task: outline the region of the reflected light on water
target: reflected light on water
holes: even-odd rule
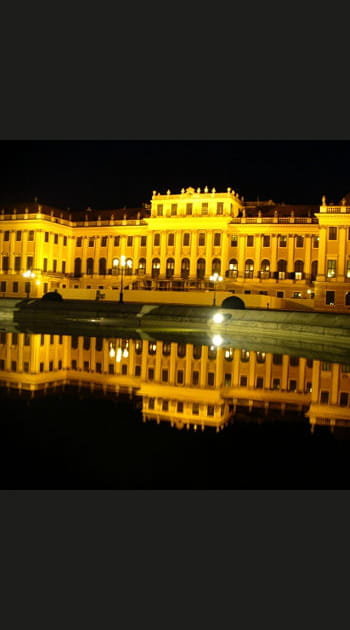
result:
[[[222,339],[221,335],[218,334],[213,336],[212,341],[213,345],[218,346],[222,345],[223,341],[223,337]]]

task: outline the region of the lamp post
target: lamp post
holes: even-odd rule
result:
[[[217,283],[222,281],[223,279],[223,278],[219,273],[215,272],[209,278],[209,279],[214,285],[214,289],[213,306],[216,306],[216,293]]]
[[[27,284],[26,282],[27,287],[26,289],[27,299],[29,299],[30,295],[31,285],[30,281],[28,281],[31,279],[35,277],[35,273],[30,270],[26,270],[22,275],[26,278],[28,279]]]
[[[119,262],[118,258],[113,259],[113,268],[115,271],[115,273],[117,273],[117,269],[120,268],[121,279],[120,286],[119,303],[123,303],[124,278],[125,268],[131,268],[132,264],[132,260],[126,260],[126,256],[122,255]]]

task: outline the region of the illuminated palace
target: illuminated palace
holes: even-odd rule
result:
[[[107,299],[115,300],[122,281],[127,292],[125,300],[143,301],[143,290],[158,290],[162,301],[181,301],[181,292],[190,292],[194,303],[210,303],[207,290],[215,288],[221,297],[234,293],[243,297],[247,307],[304,308],[326,311],[348,312],[350,305],[350,197],[346,196],[336,204],[329,205],[324,196],[320,206],[276,204],[272,201],[248,202],[229,187],[225,193],[214,190],[186,188],[178,194],[153,192],[151,203],[141,208],[95,211],[88,209],[81,213],[72,213],[36,203],[1,210],[0,219],[0,297],[40,297],[47,291],[58,289],[64,297],[94,299],[98,291]]]
[[[0,387],[29,393],[47,392],[67,386],[87,387],[113,397],[121,393],[142,399],[142,416],[144,421],[166,422],[175,427],[199,430],[209,427],[221,430],[241,412],[246,415],[253,410],[262,418],[275,409],[281,415],[289,411],[305,416],[312,429],[315,425],[350,426],[350,365],[239,348],[156,340],[91,337],[42,334],[30,334],[19,332],[0,332]]]

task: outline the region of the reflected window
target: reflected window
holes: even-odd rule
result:
[[[226,361],[232,361],[234,356],[234,349],[231,347],[227,348],[225,348],[224,353],[224,357]]]
[[[299,357],[295,356],[291,356],[290,359],[290,366],[295,367],[299,366]]]
[[[293,379],[292,378],[289,382],[289,391],[294,392],[298,391],[297,390],[297,381]]]
[[[182,343],[179,343],[177,347],[177,355],[180,359],[181,358],[185,357],[186,353],[186,344]]]
[[[91,345],[91,341],[90,337],[84,336],[83,348],[86,350],[89,350]]]
[[[141,367],[140,365],[136,365],[135,368],[134,372],[135,376],[136,377],[141,376]]]
[[[241,353],[240,358],[241,362],[248,362],[250,358],[250,352],[248,350],[242,349],[241,348]]]
[[[207,408],[207,415],[210,416],[214,416],[214,406],[212,405],[208,405]]]
[[[202,354],[202,347],[197,345],[194,345],[193,348],[193,359],[200,359]]]
[[[217,348],[215,345],[211,345],[208,349],[208,359],[216,359],[217,353]]]
[[[169,405],[169,401],[167,400],[163,400],[162,405],[162,410],[164,411],[168,411]]]
[[[148,380],[150,380],[150,381],[154,379],[154,370],[153,368],[149,368],[148,371]]]
[[[275,390],[279,390],[280,388],[280,379],[278,378],[274,378],[272,384],[272,389]]]
[[[348,405],[349,394],[346,392],[341,392],[340,395],[339,401],[339,405],[343,407]]]
[[[324,404],[328,404],[329,400],[329,392],[324,390],[325,391],[321,391],[320,396],[320,403]]]
[[[162,372],[162,381],[164,382],[168,382],[168,374],[169,374],[167,369],[163,369]]]
[[[182,401],[178,401],[177,404],[177,412],[179,413],[183,413],[183,403]]]
[[[154,342],[150,341],[148,345],[148,354],[150,355],[154,355],[156,354],[157,346],[156,342]]]
[[[215,382],[215,373],[213,372],[208,372],[207,379],[208,386],[214,386]]]
[[[179,384],[183,384],[184,380],[184,371],[182,370],[177,370],[177,383]]]
[[[240,378],[240,386],[242,387],[246,387],[248,382],[247,376],[246,375],[242,375]]]
[[[258,389],[262,389],[264,386],[264,381],[263,377],[257,377],[256,382],[256,388]]]
[[[169,356],[171,353],[171,343],[169,342],[163,342],[163,346],[162,351],[163,356]]]
[[[224,386],[226,387],[230,387],[232,382],[232,375],[229,373],[225,373],[224,380]]]
[[[199,413],[199,403],[193,403],[192,406],[192,414],[194,415],[198,415]]]
[[[276,365],[282,365],[283,357],[281,354],[273,354],[273,364]]]
[[[266,354],[265,352],[261,352],[257,351],[256,353],[256,357],[257,363],[265,363],[266,358]]]
[[[196,370],[192,372],[192,384],[194,385],[198,385],[199,383],[199,371]]]
[[[149,398],[148,401],[148,408],[152,410],[155,408],[155,398]]]
[[[135,343],[135,352],[138,356],[139,355],[142,353],[142,340],[136,340]]]

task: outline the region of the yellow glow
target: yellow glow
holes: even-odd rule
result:
[[[219,313],[215,313],[213,317],[213,321],[216,323],[222,323],[224,319],[222,313],[217,312]]]
[[[215,346],[219,346],[222,345],[223,341],[223,337],[222,339],[221,335],[214,335],[212,341],[212,342]]]

